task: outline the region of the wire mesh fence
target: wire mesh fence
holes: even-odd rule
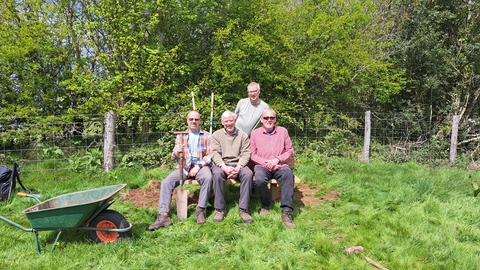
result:
[[[2,144],[0,151],[0,163],[7,164],[13,162],[29,164],[29,170],[54,170],[67,169],[80,170],[101,168],[103,160],[104,115],[82,115],[56,119],[38,118],[0,120],[0,133]],[[448,117],[440,117],[434,118],[420,114],[389,114],[371,113],[371,135],[369,151],[370,159],[389,162],[407,162],[412,161],[432,165],[445,165],[449,163],[450,129]],[[356,158],[361,159],[363,153],[365,129],[365,113],[331,113],[319,112],[312,115],[291,118],[292,112],[279,112],[277,124],[287,128],[294,144],[296,156],[320,155]],[[129,166],[140,164],[148,168],[169,164],[174,141],[173,131],[187,129],[185,119],[176,119],[176,124],[172,125],[172,117],[161,113],[157,115],[141,115],[125,120],[118,116],[115,127],[115,166]],[[465,125],[460,128],[460,140],[465,143],[459,143],[457,163],[467,167],[476,164],[479,144],[475,137],[476,125]],[[214,122],[214,130],[222,128],[219,120]],[[209,130],[207,121],[203,122],[202,128]]]

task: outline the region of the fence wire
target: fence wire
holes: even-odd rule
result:
[[[103,160],[103,143],[104,119],[102,115],[81,115],[53,121],[43,118],[34,118],[10,120],[0,120],[0,133],[2,144],[0,151],[0,162],[6,164],[16,162],[30,165],[29,171],[70,169],[79,170],[101,168]],[[420,114],[386,114],[372,113],[371,124],[370,159],[388,162],[407,162],[412,161],[432,165],[445,165],[449,162],[450,128],[447,117],[434,119]],[[294,144],[296,156],[322,155],[330,157],[335,156],[361,159],[363,152],[365,128],[365,113],[344,113],[338,114],[321,112],[303,117],[291,118],[288,112],[279,112],[277,124],[287,128]],[[170,155],[174,142],[173,131],[186,130],[185,120],[179,119],[174,126],[166,114],[157,115],[140,115],[133,120],[124,120],[119,116],[116,121],[115,144],[115,166],[129,166],[140,164],[149,168],[170,163]],[[475,136],[476,126],[468,125],[459,132],[461,142],[458,148],[458,163],[465,167],[477,163],[479,143]],[[209,121],[203,121],[202,129],[209,130]],[[221,128],[220,121],[215,121],[213,131]]]

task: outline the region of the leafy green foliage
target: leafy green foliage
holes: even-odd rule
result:
[[[149,168],[160,167],[158,166],[168,165],[171,160],[171,152],[173,148],[172,144],[173,141],[169,142],[159,139],[158,141],[158,145],[149,146],[145,146],[135,147],[129,148],[128,152],[124,153],[118,166],[125,167],[130,167],[138,164],[144,167]]]
[[[477,101],[479,95],[478,90],[480,83],[480,67],[478,58],[480,29],[478,17],[480,13],[480,4],[476,1],[452,1],[433,1],[399,2],[398,25],[402,40],[395,44],[401,53],[397,54],[407,72],[407,87],[400,97],[400,99],[412,101],[417,104],[425,104],[434,115],[448,112],[452,115],[460,115],[466,119],[476,115]]]
[[[71,156],[68,160],[72,169],[77,172],[84,171],[98,171],[102,164],[103,160],[103,152],[97,149],[92,149],[89,151],[87,151],[83,154],[79,153],[77,153]]]
[[[194,91],[198,110],[206,116],[210,109],[210,93],[215,91],[215,115],[219,115],[226,109],[232,110],[239,98],[245,97],[246,85],[251,81],[258,81],[262,87],[262,98],[274,108],[293,118],[309,115],[324,106],[348,109],[366,106],[372,102],[387,102],[402,84],[403,71],[392,64],[384,51],[390,45],[379,37],[385,34],[385,27],[378,31],[373,26],[379,26],[376,10],[369,1],[339,1],[333,5],[326,1],[243,1],[230,2],[226,1],[165,1],[161,2],[93,0],[44,4],[28,0],[16,7],[11,1],[0,5],[8,23],[1,26],[8,49],[0,58],[4,72],[0,72],[6,79],[1,81],[3,109],[1,117],[7,122],[23,117],[39,114],[58,119],[83,114],[102,114],[112,110],[125,121],[135,120],[139,113],[162,112],[167,120],[160,123],[165,129],[176,130],[184,121],[177,116],[191,109],[190,93]],[[10,129],[5,134],[7,145],[14,138],[22,138],[23,132]],[[52,130],[30,127],[31,134],[38,134],[40,142]],[[21,29],[19,38],[11,38],[6,35],[16,28]],[[50,120],[36,119],[30,125],[47,125]],[[28,25],[27,15],[36,20],[37,24]],[[34,65],[35,72],[21,70]],[[47,15],[50,23],[44,23]],[[216,122],[215,129],[222,127]]]
[[[44,148],[43,150],[42,159],[46,159],[63,157],[64,156],[64,152],[57,146],[55,146],[53,147]],[[40,147],[44,147],[44,145],[42,144],[37,145]]]

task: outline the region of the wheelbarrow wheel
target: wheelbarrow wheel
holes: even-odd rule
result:
[[[129,224],[123,215],[113,210],[104,210],[99,214],[90,222],[89,226],[98,228],[121,229],[128,228]],[[114,232],[100,231],[90,230],[89,232],[90,238],[98,243],[115,242],[124,238],[128,238],[128,232]]]

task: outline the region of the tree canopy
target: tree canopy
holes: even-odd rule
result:
[[[32,116],[59,116],[100,113],[113,111],[127,118],[142,113],[161,111],[175,113],[191,107],[189,96],[191,91],[201,98],[198,102],[200,108],[208,108],[210,92],[214,92],[219,109],[233,108],[239,98],[246,97],[246,85],[253,80],[262,86],[262,98],[274,108],[284,111],[293,117],[323,110],[352,111],[374,108],[378,110],[402,110],[402,105],[414,105],[432,113],[446,112],[472,117],[477,115],[480,92],[479,25],[480,3],[470,0],[423,1],[325,0],[261,0],[257,1],[199,0],[120,1],[102,0],[47,1],[41,0],[5,0],[0,3],[0,85],[1,117],[7,119]]]

